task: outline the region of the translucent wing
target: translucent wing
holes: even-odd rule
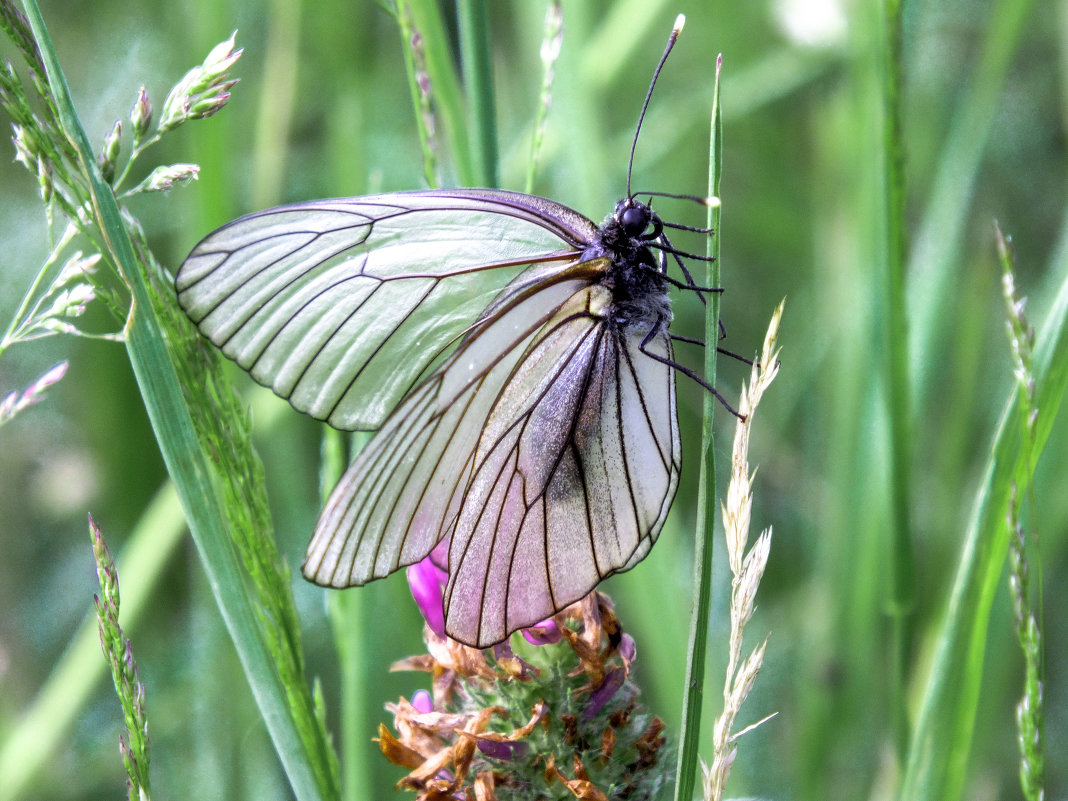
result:
[[[531,286],[572,260],[598,232],[593,223],[567,207],[529,195],[491,190],[447,190],[388,194],[284,206],[244,217],[212,233],[195,247],[175,277],[179,302],[205,335],[257,379],[304,412],[342,429],[377,428],[417,381],[473,326],[503,287],[524,274]]]
[[[305,577],[330,587],[360,585],[424,558],[440,540],[450,538],[445,628],[452,637],[484,648],[578,600],[609,574],[628,569],[644,557],[661,529],[678,484],[680,451],[666,294],[639,272],[653,265],[640,240],[617,215],[603,229],[564,206],[537,197],[490,190],[450,190],[391,194],[286,206],[245,217],[213,233],[196,247],[175,278],[180,302],[200,330],[256,378],[300,409],[339,428],[382,428],[345,473],[320,517],[304,563]],[[615,307],[618,292],[629,306]]]
[[[543,267],[533,267],[510,284],[452,355],[404,399],[343,475],[321,514],[303,566],[304,576],[320,584],[337,587],[360,585],[422,559],[450,531],[473,468],[481,433],[493,408],[538,331],[557,313],[557,309],[604,269],[604,260],[594,260],[558,268],[547,276]]]
[[[678,484],[680,455],[673,368],[642,353],[639,346],[649,329],[617,327],[602,316],[612,297],[603,286],[590,286],[573,296],[550,320],[512,372],[486,420],[451,537],[448,584],[445,591],[446,629],[452,638],[483,648],[552,614],[584,596],[605,576],[631,568],[648,552],[663,524]],[[671,343],[666,331],[659,331],[645,347],[665,359],[671,358]]]

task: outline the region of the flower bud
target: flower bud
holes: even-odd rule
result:
[[[159,127],[160,133],[174,129],[187,120],[207,117],[219,111],[229,99],[229,91],[237,81],[227,79],[226,72],[242,54],[242,50],[233,51],[236,30],[230,38],[215,47],[200,66],[194,67],[174,86],[164,102]]]
[[[64,264],[54,284],[56,288],[62,287],[86,276],[96,272],[96,266],[102,257],[98,252],[84,257],[81,251],[76,251]]]
[[[21,394],[17,392],[10,392],[0,403],[0,424],[5,423],[23,410],[39,402],[47,389],[62,379],[67,369],[68,363],[64,361],[57,364],[40,376],[28,387]]]
[[[149,100],[146,89],[143,85],[139,90],[137,99],[131,111],[130,117],[132,126],[134,141],[139,142],[146,136],[150,125],[153,112],[152,106]]]
[[[37,171],[37,156],[34,154],[36,149],[30,135],[24,127],[13,123],[12,126],[13,133],[12,140],[16,153],[15,160],[23,165],[28,169],[32,171]]]
[[[121,121],[117,121],[111,131],[105,138],[99,162],[100,168],[105,181],[110,184],[115,176],[115,172],[121,144]]]
[[[183,163],[157,167],[134,191],[138,192],[167,191],[176,186],[184,184],[197,179],[199,171],[199,166],[195,164]]]
[[[37,162],[37,169],[40,193],[43,201],[47,204],[52,198],[54,190],[51,167],[42,157],[38,157]]]

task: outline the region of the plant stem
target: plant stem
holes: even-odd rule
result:
[[[712,559],[714,550],[712,534],[716,507],[716,470],[713,443],[713,420],[716,400],[709,392],[704,395],[697,520],[695,535],[695,570],[688,654],[675,793],[675,801],[690,801],[693,796],[697,773],[711,590]],[[722,160],[722,131],[719,98],[719,79],[722,59],[719,55],[716,66],[711,123],[709,162],[709,197],[718,197]],[[719,329],[719,292],[714,292],[707,295],[705,326],[705,380],[714,387]],[[707,254],[714,260],[707,262],[705,286],[719,287],[720,207],[716,204],[709,206],[707,224],[714,232],[708,241]]]
[[[909,644],[912,640],[910,619],[913,596],[913,562],[910,519],[911,499],[909,480],[912,453],[910,428],[907,319],[905,309],[905,272],[907,253],[906,192],[903,111],[902,0],[883,0],[883,66],[882,83],[883,121],[882,136],[886,262],[884,268],[884,288],[880,295],[883,305],[883,365],[891,458],[890,489],[891,516],[889,538],[891,576],[887,609],[892,624],[891,686],[894,741],[899,760],[909,744],[906,696],[906,673],[910,661]]]
[[[99,229],[103,250],[129,286],[134,304],[125,328],[127,353],[167,469],[175,482],[217,602],[295,796],[302,801],[339,797],[337,781],[307,686],[300,683],[295,674],[303,678],[298,636],[293,623],[297,617],[290,598],[265,599],[251,582],[242,556],[259,556],[254,548],[239,556],[236,540],[259,537],[263,548],[274,548],[269,534],[252,525],[251,519],[239,530],[233,526],[235,506],[228,503],[226,488],[242,494],[244,477],[219,475],[217,454],[208,452],[209,445],[199,440],[187,394],[197,390],[184,388],[171,352],[174,341],[165,334],[161,315],[171,310],[161,302],[138,255],[111,187],[104,182],[91,146],[75,110],[67,83],[36,0],[24,0],[24,7],[41,54],[62,129],[74,151],[72,159],[85,177],[91,199],[89,228]],[[289,589],[278,569],[266,577],[267,566],[256,565],[264,574],[255,578],[272,580],[279,594]],[[283,608],[287,626],[280,632],[264,611],[273,611]]]
[[[460,0],[458,7],[461,58],[463,67],[463,79],[468,107],[473,177],[477,185],[494,188],[498,186],[498,151],[496,118],[488,26],[484,0]]]

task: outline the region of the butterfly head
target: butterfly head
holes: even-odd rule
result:
[[[611,259],[616,277],[621,277],[624,283],[633,286],[638,279],[629,277],[631,273],[637,274],[648,270],[654,273],[663,272],[664,265],[660,264],[650,251],[650,246],[656,247],[663,236],[664,223],[648,204],[628,196],[618,202],[612,214],[608,216],[599,230],[593,246],[587,250],[584,258],[607,256]]]
[[[659,238],[663,229],[662,221],[649,205],[629,197],[618,202],[613,216],[625,236],[642,241],[650,241]]]

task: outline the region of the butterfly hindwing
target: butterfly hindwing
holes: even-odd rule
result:
[[[422,375],[476,322],[502,289],[533,262],[569,260],[596,235],[594,223],[558,203],[517,193],[483,190],[448,190],[389,194],[283,206],[244,217],[212,233],[193,250],[175,278],[180,303],[204,334],[257,379],[304,412],[345,430],[377,428]]]
[[[473,471],[451,537],[448,585],[445,592],[446,630],[454,638],[480,648],[501,640],[510,632],[547,617],[587,594],[603,577],[630,568],[646,554],[661,529],[678,484],[680,448],[672,368],[640,351],[646,331],[624,331],[604,319],[611,293],[602,286],[591,286],[573,296],[546,325],[511,375],[484,426]],[[644,347],[670,360],[670,339],[662,331]]]

